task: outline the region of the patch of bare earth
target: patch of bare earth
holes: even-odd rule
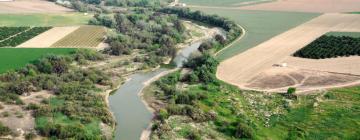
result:
[[[248,83],[255,80],[253,79],[265,71],[271,69],[274,64],[280,64],[286,61],[293,53],[307,45],[324,34],[331,31],[347,31],[360,32],[360,15],[350,14],[325,14],[310,21],[290,30],[275,37],[259,45],[220,63],[217,73],[218,78],[224,81],[242,88],[247,88],[244,86],[250,84]],[[360,61],[352,61],[350,60],[341,64],[344,71],[348,70],[349,65],[360,65]],[[310,69],[305,62],[301,68],[302,69]],[[280,85],[272,85],[268,87],[278,86]],[[323,68],[327,70],[327,67]],[[341,69],[339,66],[337,69]]]
[[[70,26],[68,27],[55,27],[33,38],[29,40],[18,46],[16,47],[25,48],[45,48],[50,47],[50,46],[66,36],[79,28],[79,26]]]
[[[277,11],[286,11],[303,12],[307,12],[326,13],[343,12],[347,12],[360,11],[360,1],[358,0],[278,0],[278,1],[247,6],[241,7],[238,9],[251,10],[256,10]]]
[[[47,91],[38,91],[40,92],[35,92],[31,93],[27,96],[20,96],[20,98],[24,103],[24,105],[9,105],[2,103],[0,103],[3,107],[0,111],[0,122],[11,129],[14,134],[14,136],[7,136],[6,138],[12,139],[19,140],[25,139],[25,134],[32,132],[35,132],[34,128],[35,126],[35,119],[32,115],[32,111],[30,110],[26,110],[26,107],[31,103],[35,104],[39,104],[42,100],[50,98],[53,95]]]
[[[250,89],[271,92],[284,92],[290,87],[296,87],[299,92],[305,92],[324,89],[335,87],[349,86],[354,85],[360,83],[360,76],[334,73],[309,70],[300,69],[285,67],[274,67],[263,72],[259,75],[255,77],[251,82],[250,80],[246,86],[245,84],[245,89]]]
[[[55,3],[44,0],[13,0],[15,1],[4,2],[0,2],[0,13],[61,13],[72,12],[73,10],[57,5]]]

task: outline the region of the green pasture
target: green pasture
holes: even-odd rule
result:
[[[234,7],[247,5],[256,4],[267,2],[270,2],[274,0],[180,0],[181,3],[185,3],[189,5],[209,6],[223,7],[226,6],[232,6]]]
[[[293,28],[307,21],[320,15],[321,14],[309,13],[287,12],[263,11],[249,11],[245,10],[223,9],[199,8],[192,8],[195,10],[199,10],[209,14],[215,14],[229,18],[245,28],[247,34],[241,40],[234,45],[221,52],[217,56],[219,60],[223,60],[240,53],[261,43],[292,28]]]
[[[328,32],[330,33],[326,33],[326,35],[339,36],[347,36],[356,38],[360,38],[360,32]]]
[[[43,48],[39,49],[29,48],[0,48],[0,73],[3,73],[10,70],[13,70],[24,67],[27,64],[47,54],[69,54],[75,51],[75,49],[69,48]]]
[[[86,15],[85,15],[81,13],[68,13],[64,14],[0,14],[0,26],[63,26],[80,25],[87,24],[88,20],[92,18],[92,14]]]

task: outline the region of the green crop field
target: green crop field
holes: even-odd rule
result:
[[[328,32],[330,33],[326,33],[326,35],[339,36],[337,37],[342,36],[348,36],[349,37],[360,38],[360,32]]]
[[[50,47],[95,47],[101,42],[104,40],[104,36],[106,32],[104,27],[96,26],[81,26],[81,27],[65,37],[54,44]]]
[[[61,48],[48,48],[44,49],[24,48],[0,48],[0,73],[3,73],[9,70],[13,70],[24,67],[27,64],[47,54],[70,54],[70,53],[75,51],[75,49]]]
[[[0,26],[61,26],[80,25],[87,24],[89,19],[92,18],[92,14],[86,15],[79,13],[69,13],[67,14],[0,14]]]
[[[236,22],[240,25],[244,27],[246,31],[246,35],[237,43],[218,54],[218,59],[223,60],[240,53],[261,43],[277,35],[297,26],[311,19],[320,15],[321,14],[309,13],[285,12],[261,11],[255,11],[224,9],[197,8],[192,8],[195,10],[200,10],[207,13],[212,14],[217,14],[221,16],[227,17]]]
[[[185,3],[189,5],[193,5],[208,6],[221,6],[219,7],[226,6],[242,6],[246,5],[262,3],[266,2],[270,2],[274,0],[180,0],[181,3]]]

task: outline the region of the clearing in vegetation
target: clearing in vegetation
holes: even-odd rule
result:
[[[217,77],[222,80],[237,86],[242,87],[247,82],[262,72],[270,68],[275,64],[279,64],[292,54],[303,47],[310,43],[317,38],[328,32],[333,31],[349,31],[353,32],[360,31],[360,16],[352,14],[325,14],[308,22],[288,31],[269,40],[245,52],[235,56],[223,62],[219,65],[217,73]]]
[[[321,59],[339,57],[347,56],[360,55],[360,37],[354,37],[344,36],[339,34],[335,34],[338,36],[328,35],[324,35],[314,41],[305,47],[301,49],[294,53],[294,56],[304,58],[317,59]]]
[[[69,9],[62,6],[60,6],[52,2],[47,1],[43,0],[13,0],[15,1],[4,2],[0,2],[0,14],[3,13],[7,13],[5,14],[12,13],[62,13],[74,11],[71,9]]]
[[[98,26],[82,26],[76,30],[65,37],[58,41],[50,47],[96,47],[105,39],[104,37],[106,33],[106,29],[104,27]]]
[[[45,48],[49,47],[53,44],[66,36],[74,31],[80,27],[81,26],[67,26],[65,27],[55,27],[33,38],[18,46],[16,47],[27,48]]]
[[[10,70],[13,70],[24,67],[27,64],[33,61],[38,59],[47,54],[69,54],[75,51],[75,49],[67,48],[47,48],[41,49],[21,48],[0,48],[0,73],[2,73],[6,72]]]
[[[14,35],[7,36],[9,37],[5,39],[0,41],[0,47],[15,47],[32,38],[52,28],[53,27],[31,27],[33,28],[28,27],[30,28]],[[12,31],[11,27],[10,29],[9,28],[10,32]]]
[[[277,1],[268,3],[264,3],[260,4],[241,7],[238,9],[249,10],[255,10],[276,11],[285,11],[302,12],[306,12],[327,13],[348,12],[359,11],[360,9],[360,4],[359,0],[338,0],[334,1],[324,0],[279,0]]]
[[[245,28],[246,32],[245,36],[240,40],[233,45],[224,50],[217,55],[218,60],[224,60],[247,50],[277,35],[282,33],[303,23],[311,19],[320,15],[321,14],[307,13],[284,12],[262,11],[248,11],[242,10],[220,9],[216,9],[216,10],[208,8],[192,8],[194,9],[202,11],[209,14],[216,14],[223,17],[227,17]]]
[[[3,26],[10,26],[14,27],[23,26],[66,26],[83,25],[88,24],[88,20],[92,18],[92,14],[85,15],[81,13],[65,13],[63,14],[0,14],[0,25]]]

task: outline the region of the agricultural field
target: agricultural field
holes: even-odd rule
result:
[[[58,5],[52,2],[47,1],[43,0],[13,0],[15,1],[1,2],[0,3],[0,14],[19,13],[61,13],[72,12],[73,10]]]
[[[96,26],[82,26],[76,30],[63,38],[52,45],[51,47],[97,47],[104,39],[104,35],[105,37],[106,30],[104,27]]]
[[[334,36],[338,37],[345,36],[349,37],[360,38],[360,32],[329,32],[324,35],[330,36]]]
[[[345,36],[345,33],[330,33],[332,34],[327,34],[322,36],[303,48],[299,50],[294,53],[294,56],[303,58],[318,59],[332,58],[339,57],[352,56],[356,55],[360,56],[360,37],[357,37]],[[348,35],[353,35],[351,36],[359,35],[360,35],[360,34],[349,33]]]
[[[243,10],[221,9],[216,9],[216,10],[209,8],[193,8],[193,9],[202,11],[206,13],[213,14],[217,14],[221,16],[229,18],[245,28],[246,32],[245,36],[239,41],[230,47],[218,54],[217,57],[220,60],[224,60],[249,49],[277,35],[282,33],[303,23],[307,21],[320,15],[321,14],[309,13],[283,12],[261,11],[247,11]]]
[[[3,26],[10,26],[14,27],[23,26],[68,26],[79,25],[83,25],[88,23],[88,20],[92,18],[92,14],[85,15],[81,13],[71,13],[51,14],[40,13],[36,13],[34,14],[0,14],[0,25]]]
[[[10,37],[26,30],[30,28],[28,27],[0,27],[0,41],[2,41]]]
[[[8,35],[6,38],[6,39],[1,40],[0,45],[0,47],[15,47],[32,38],[52,28],[50,27],[34,27],[30,28],[30,26],[28,29],[20,27],[19,27],[21,31],[21,29],[26,29],[24,30],[14,35]],[[13,30],[13,28],[11,28],[7,30],[7,31],[12,32]],[[4,33],[6,34],[8,33]]]
[[[40,49],[20,48],[0,48],[0,73],[3,73],[10,70],[13,70],[24,67],[27,64],[33,61],[38,59],[43,56],[47,54],[69,54],[75,51],[75,49],[65,48],[48,48]]]
[[[226,7],[228,6],[232,7],[248,5],[262,3],[266,2],[270,2],[274,0],[221,0],[223,1],[215,0],[180,0],[181,3],[186,3],[187,5],[191,5],[208,6]]]
[[[278,0],[273,2],[254,5],[251,5],[238,8],[240,9],[247,10],[251,10],[272,11],[283,11],[304,12],[308,12],[325,13],[329,13],[348,12],[359,11],[360,9],[360,2],[357,0],[339,0],[335,1],[323,0],[315,0],[317,1],[311,0]]]
[[[319,37],[326,33],[330,31],[354,31],[352,32],[360,31],[359,22],[360,16],[356,15],[348,14],[324,14],[314,19],[288,31],[281,34],[269,40],[262,43],[255,47],[224,61],[219,65],[217,75],[218,78],[225,81],[237,86],[242,87],[256,76],[278,64],[280,64],[289,57],[295,52],[300,49],[307,45]],[[344,26],[337,26],[341,23]],[[343,68],[346,69],[347,67]]]

